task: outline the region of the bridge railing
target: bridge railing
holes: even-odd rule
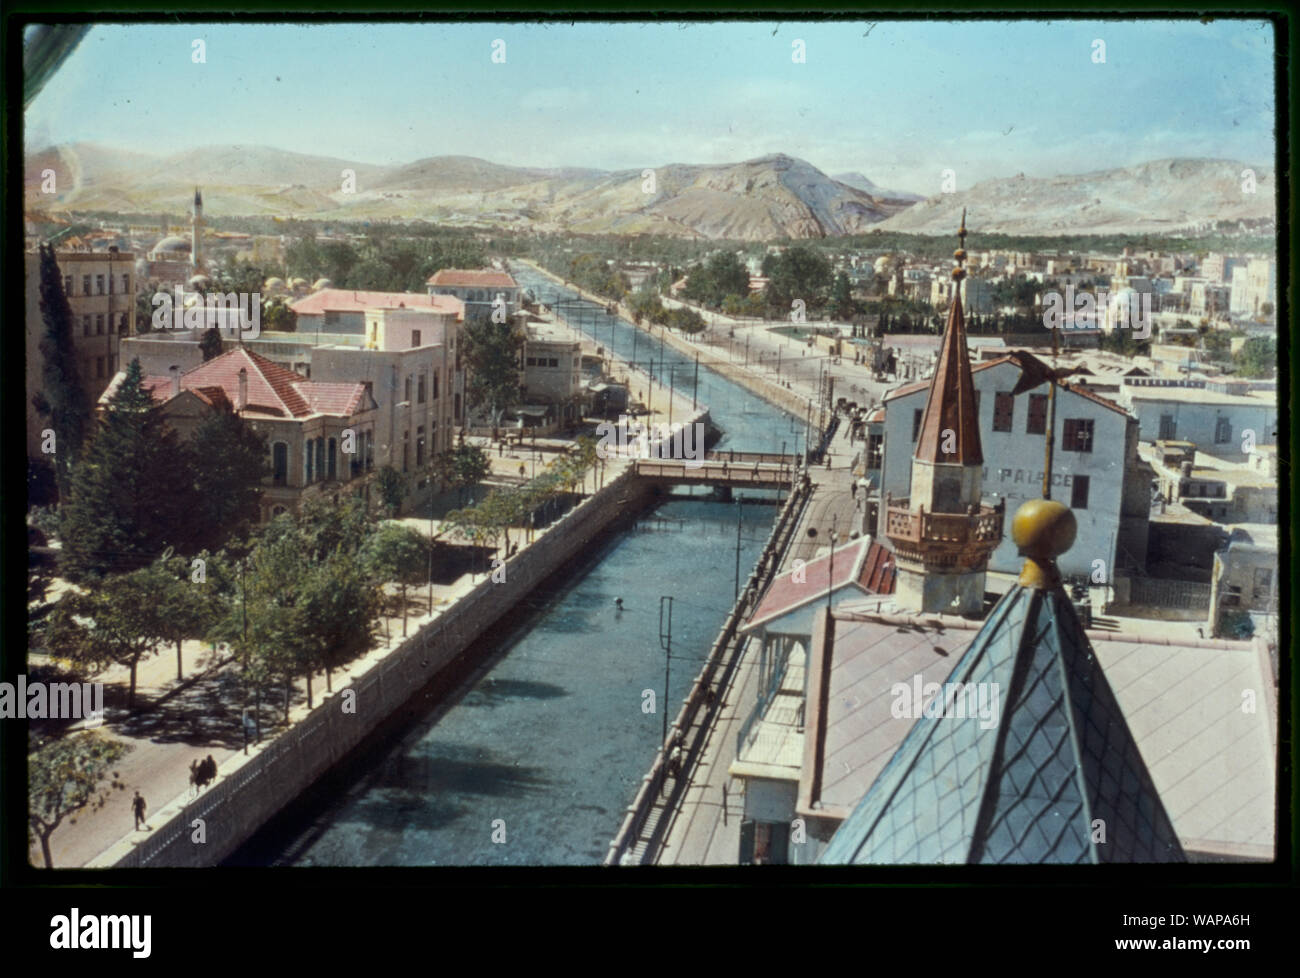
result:
[[[798,484],[790,494],[744,588],[726,620],[686,698],[665,742],[661,746],[632,803],[628,806],[623,823],[610,845],[603,865],[618,865],[641,839],[642,832],[668,781],[668,756],[674,744],[680,743],[685,754],[682,766],[685,771],[695,762],[706,739],[710,724],[706,722],[696,729],[690,743],[686,740],[701,709],[718,710],[748,637],[738,635],[738,630],[755,606],[764,588],[778,570],[780,557],[787,549],[811,494],[811,486]],[[678,778],[674,786],[673,796],[665,801],[667,811],[678,802],[685,780]],[[654,831],[650,849],[667,829],[667,823],[661,820]],[[722,675],[716,679],[716,693],[710,697],[709,693],[715,689],[715,677],[720,670]]]

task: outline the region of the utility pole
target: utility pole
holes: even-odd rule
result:
[[[692,405],[693,410],[697,408],[698,375],[699,359],[698,350],[695,357],[694,378],[693,382]]]
[[[667,741],[667,734],[669,699],[669,682],[671,658],[671,623],[673,598],[669,596],[661,596],[659,614],[659,636],[661,647],[665,652],[665,680],[663,701],[661,705],[663,717],[662,726],[663,730],[661,742],[666,745]]]
[[[743,511],[741,507],[741,503],[738,498],[737,503],[737,530],[735,554],[735,585],[733,603],[738,600],[741,557],[741,542],[742,520]]]
[[[834,581],[834,555],[837,536],[837,514],[833,514],[832,521],[832,529],[830,535],[830,550],[828,570],[827,607],[828,615],[831,609],[831,603]]]

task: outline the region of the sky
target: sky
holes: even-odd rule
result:
[[[1269,166],[1274,154],[1273,26],[1265,21],[1076,21],[591,23],[96,25],[26,112],[28,149],[82,140],[159,155],[215,144],[258,144],[359,162],[395,164],[437,155],[469,155],[508,165],[636,169],[675,163],[729,163],[777,152],[803,158],[829,174],[857,170],[881,186],[931,195],[939,192],[944,170],[953,169],[959,188],[992,177],[1085,172],[1170,157],[1213,157]],[[194,40],[203,39],[205,63],[194,62]]]

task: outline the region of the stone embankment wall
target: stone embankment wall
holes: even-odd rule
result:
[[[574,508],[505,563],[505,581],[495,584],[489,576],[366,671],[343,680],[304,719],[275,738],[221,766],[217,783],[191,802],[175,802],[152,816],[159,828],[138,842],[130,836],[92,862],[90,868],[214,866],[231,854],[272,817],[352,750],[530,593],[620,519],[636,515],[652,500],[653,488],[628,468],[595,494]]]

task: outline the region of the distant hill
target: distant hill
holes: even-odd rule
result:
[[[1256,173],[1256,193],[1243,193],[1242,173],[1250,165],[1236,161],[1201,159],[1165,159],[1122,168],[1043,178],[1018,176],[985,180],[964,191],[931,197],[879,224],[881,230],[933,234],[951,233],[966,207],[970,229],[994,233],[1025,234],[1174,232],[1195,229],[1214,221],[1272,218],[1275,214],[1275,185],[1272,167],[1250,167]]]
[[[972,228],[1019,233],[1179,230],[1212,220],[1273,215],[1272,170],[1260,167],[1258,193],[1251,198],[1240,192],[1241,163],[1209,160],[1165,160],[1134,167],[1073,176],[987,180],[961,193],[930,198],[881,188],[858,171],[832,178],[805,160],[779,153],[731,164],[673,164],[653,169],[653,185],[640,168],[614,172],[585,168],[538,168],[507,166],[468,156],[435,156],[396,166],[382,166],[261,146],[211,146],[162,157],[79,142],[29,153],[25,167],[25,208],[45,212],[187,213],[195,185],[202,187],[206,212],[216,216],[267,215],[325,220],[420,219],[461,226],[624,234],[653,233],[710,239],[768,240],[857,234],[873,228],[949,235],[965,205]],[[41,193],[41,172],[54,169],[58,194]],[[355,173],[355,185],[344,192],[344,171]]]
[[[832,175],[832,179],[848,186],[865,192],[879,198],[910,203],[915,203],[925,199],[924,195],[881,188],[860,172],[853,171]]]

